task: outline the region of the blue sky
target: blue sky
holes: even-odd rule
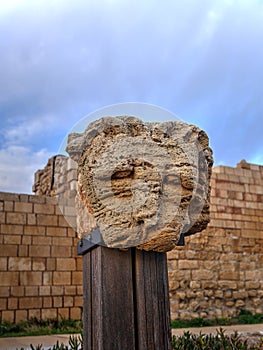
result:
[[[169,110],[186,122],[197,124],[208,133],[214,153],[215,163],[234,166],[242,159],[263,165],[262,117],[263,111],[262,84],[263,77],[263,0],[166,0],[162,1],[152,0],[131,1],[121,0],[0,0],[0,124],[0,191],[30,193],[35,171],[45,165],[49,157],[56,154],[64,137],[81,118],[104,106],[124,102],[142,102],[156,105]]]

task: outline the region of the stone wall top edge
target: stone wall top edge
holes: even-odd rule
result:
[[[45,203],[57,205],[57,199],[54,197],[50,197],[42,195],[29,194],[25,193],[18,193],[6,192],[0,191],[0,201],[6,201],[23,202],[27,202],[41,204],[45,204]]]
[[[0,194],[0,200],[18,201],[19,201],[19,196],[20,194],[13,192],[7,192],[1,191]]]
[[[213,167],[212,171],[214,174],[218,174],[237,175],[251,177],[254,173],[258,173],[259,172],[263,175],[263,165],[248,163],[241,161],[242,162],[238,163],[236,167],[227,166],[223,165],[217,165]]]

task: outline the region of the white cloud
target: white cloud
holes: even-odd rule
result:
[[[45,149],[40,150],[36,152],[31,152],[30,149],[20,146],[11,146],[0,150],[0,190],[5,192],[26,193],[31,193],[34,179],[34,174],[37,170],[42,168],[46,165],[48,158],[53,155]]]
[[[263,165],[263,147],[260,152],[255,155],[250,159],[247,161],[249,162],[251,161],[252,163],[259,164]]]
[[[5,145],[26,145],[44,136],[48,136],[49,132],[50,134],[58,128],[58,124],[61,124],[57,119],[51,116],[45,115],[39,115],[38,117],[28,118],[22,117],[24,118],[19,118],[14,120],[10,120],[6,127],[2,129],[1,133],[5,141]]]
[[[19,7],[21,6],[23,0],[7,0],[9,1],[4,0],[0,0],[0,15],[5,15],[15,10]]]

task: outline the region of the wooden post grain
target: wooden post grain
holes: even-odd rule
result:
[[[165,253],[150,252],[142,251],[132,248],[126,251],[122,251],[101,246],[97,246],[83,255],[83,280],[84,310],[83,314],[84,324],[84,350],[171,350],[170,312],[166,257]]]

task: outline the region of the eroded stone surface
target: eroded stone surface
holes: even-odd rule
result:
[[[191,234],[200,231],[206,227],[209,220],[209,182],[212,164],[212,152],[209,147],[207,134],[196,126],[177,121],[161,123],[145,123],[134,117],[106,117],[91,123],[83,134],[73,134],[69,135],[67,150],[71,158],[78,162],[77,230],[80,236],[90,232],[99,225],[105,244],[110,247],[121,248],[135,246],[140,249],[164,252],[173,249],[178,242],[181,234]]]

